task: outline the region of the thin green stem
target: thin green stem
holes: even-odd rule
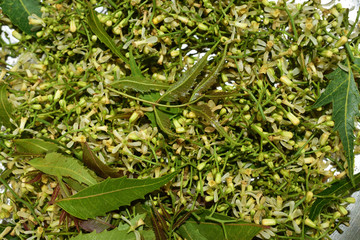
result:
[[[142,102],[150,104],[154,106],[164,107],[169,108],[174,108],[185,107],[193,104],[200,100],[203,97],[199,97],[199,98],[195,100],[184,104],[176,105],[167,105],[158,103],[135,97],[119,91],[111,88],[108,88],[108,90],[109,90],[125,97]]]

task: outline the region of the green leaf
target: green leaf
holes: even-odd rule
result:
[[[81,219],[95,218],[95,217],[104,215],[108,212],[117,209],[121,206],[129,205],[133,201],[137,199],[143,199],[145,195],[161,187],[173,178],[178,172],[173,173],[156,179],[149,178],[145,179],[129,179],[125,177],[114,179],[109,178],[104,181],[89,187],[68,198],[58,201],[57,204],[66,211],[72,215]]]
[[[0,126],[3,125],[6,127],[11,128],[12,126],[10,119],[12,119],[12,106],[8,100],[7,95],[7,90],[6,92],[7,85],[2,83],[0,83]]]
[[[79,191],[83,190],[85,187],[86,186],[82,184],[75,180],[70,177],[65,177],[61,179],[63,180],[61,181],[63,181],[72,189],[78,192]]]
[[[33,26],[29,24],[29,22],[28,17],[34,14],[41,18],[42,14],[40,10],[41,6],[39,0],[0,0],[0,8],[1,6],[3,12],[8,16],[13,24],[17,26],[23,31],[27,34],[34,35],[35,35],[35,31],[32,31]]]
[[[177,135],[170,130],[171,126],[170,119],[181,112],[181,108],[174,108],[158,107],[154,107],[154,111],[152,112],[146,112],[145,114],[149,119],[150,120],[153,127],[157,126],[168,135]],[[160,93],[156,92],[152,92],[150,93],[146,93],[140,96],[140,98],[149,101],[155,102],[161,97]],[[152,106],[149,104],[145,104],[143,105]]]
[[[58,146],[56,144],[48,142],[38,139],[16,139],[15,141],[14,139],[15,149],[16,155],[27,156],[44,155],[48,153],[53,152],[58,150]]]
[[[348,59],[347,64],[349,69],[349,73],[338,67],[335,71],[325,76],[331,81],[325,90],[321,95],[312,108],[317,108],[332,102],[333,104],[333,119],[335,123],[335,130],[338,130],[345,154],[348,166],[348,175],[353,182],[354,158],[354,142],[355,138],[354,133],[355,127],[354,125],[355,117],[359,115],[359,111],[360,95],[356,84],[354,78],[352,70]],[[360,67],[360,58],[356,58],[355,66]]]
[[[189,106],[191,110],[192,110],[197,114],[202,117],[207,121],[227,140],[233,145],[238,145],[238,144],[225,130],[220,124],[215,117],[209,106],[205,104],[202,104],[197,106],[193,105]]]
[[[178,81],[170,86],[170,88],[161,96],[159,100],[170,101],[168,102],[173,102],[177,100],[182,96],[185,96],[189,90],[190,90],[194,83],[197,77],[205,66],[207,62],[207,59],[211,53],[215,50],[218,44],[219,43],[217,43],[190,69],[186,71]]]
[[[200,97],[201,93],[202,93],[208,89],[214,84],[215,84],[217,79],[216,78],[220,72],[224,63],[227,52],[227,49],[228,45],[226,45],[224,50],[223,55],[221,59],[214,69],[209,73],[207,77],[202,80],[195,88],[190,99],[190,101],[193,101]]]
[[[178,135],[171,131],[171,125],[170,118],[172,115],[167,113],[160,110],[155,107],[154,108],[154,112],[157,125],[162,131],[169,135],[173,136],[177,136]]]
[[[126,63],[129,64],[129,60],[121,53],[119,49],[111,38],[107,33],[103,27],[97,16],[90,3],[89,4],[89,13],[87,17],[88,23],[92,32],[99,38],[101,42],[102,42],[116,55]]]
[[[136,235],[132,232],[128,233],[130,232],[127,230],[113,229],[115,230],[108,231],[104,231],[100,233],[93,232],[88,234],[83,234],[81,233],[75,237],[71,238],[71,240],[125,240],[123,239],[130,240],[137,240]],[[155,237],[153,232],[149,230],[139,230],[140,234],[143,238],[141,239],[148,240],[155,240]]]
[[[334,183],[329,187],[324,190],[318,194],[316,195],[321,196],[325,196],[323,197],[321,198],[317,198],[315,202],[312,205],[310,211],[309,217],[311,220],[315,220],[316,218],[321,212],[324,207],[332,203],[334,197],[341,196],[341,195],[346,193],[348,190],[355,189],[354,185],[352,183],[349,178],[345,178],[341,180]],[[353,178],[355,185],[359,185],[360,183],[360,173],[357,174],[353,176],[355,177]],[[328,196],[330,197],[324,197]]]
[[[154,90],[168,89],[169,85],[168,84],[155,82],[146,78],[137,76],[128,76],[115,81],[110,84],[116,88],[128,88],[135,91],[142,92],[148,92]]]
[[[93,185],[97,183],[97,181],[89,172],[79,161],[74,158],[65,156],[59,153],[49,153],[43,158],[36,158],[28,162],[30,165],[43,172],[50,175],[65,177],[70,177],[82,183],[89,185]]]
[[[110,167],[101,161],[91,150],[88,144],[85,142],[86,143],[82,143],[83,155],[83,160],[84,164],[96,173],[101,177],[105,178],[110,177],[114,178],[121,177],[121,175],[118,171],[117,169],[113,168]]]
[[[212,214],[208,211],[200,211],[196,214],[201,218],[198,220],[192,216],[181,226],[177,232],[181,235],[182,238],[190,240],[218,240],[233,239],[250,240],[254,238],[260,231],[267,227],[260,225],[246,222],[242,221],[236,221],[236,219],[226,216],[214,213],[211,217],[212,221],[205,219]],[[224,223],[224,230],[220,222]],[[226,232],[227,238],[225,238],[224,232]]]
[[[132,75],[135,77],[143,77],[143,75],[141,71],[141,70],[136,63],[135,59],[132,52],[132,45],[129,49],[129,60],[130,60],[129,62],[130,68],[132,72]]]

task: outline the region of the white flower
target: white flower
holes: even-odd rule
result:
[[[297,218],[303,215],[301,210],[297,208],[296,210],[295,207],[295,203],[294,201],[290,201],[283,206],[283,209],[289,207],[289,211],[287,213],[283,211],[274,211],[273,214],[274,216],[278,217],[277,222],[280,223],[285,223],[289,221],[292,221],[293,226],[296,233],[301,233],[301,230],[296,219]]]

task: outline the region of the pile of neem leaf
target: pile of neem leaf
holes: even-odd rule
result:
[[[355,124],[360,100],[357,84],[360,67],[358,13],[355,23],[349,20],[349,10],[337,5],[321,5],[319,0],[296,4],[279,1],[176,1],[127,1],[43,0],[0,0],[0,24],[14,29],[12,35],[20,41],[12,44],[5,32],[0,40],[0,158],[3,168],[1,175],[0,236],[10,239],[251,239],[256,236],[262,239],[325,239],[342,224],[349,224],[347,205],[355,200],[347,195],[358,188],[360,175],[354,175],[354,151],[360,144]],[[16,63],[8,62],[16,57]]]

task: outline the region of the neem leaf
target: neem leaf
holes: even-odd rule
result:
[[[110,84],[116,88],[128,88],[135,91],[142,92],[148,92],[154,90],[168,89],[169,88],[169,84],[155,82],[149,79],[143,77],[135,76],[128,76],[115,81]]]
[[[88,234],[83,234],[81,233],[75,237],[71,238],[71,240],[125,240],[123,239],[130,240],[137,240],[136,236],[134,232],[130,232],[127,230],[113,229],[115,230],[108,231],[104,231],[100,233],[93,232]],[[153,232],[149,230],[145,231],[146,230],[140,230],[139,232],[143,240],[155,240],[155,237]]]
[[[198,220],[193,216],[188,219],[179,229],[177,233],[181,235],[182,238],[190,240],[218,240],[233,239],[250,240],[254,238],[260,231],[267,227],[260,225],[246,222],[242,221],[236,221],[232,218],[227,216],[221,215],[216,213],[212,215],[212,219],[220,220],[219,222],[207,220],[206,217],[212,214],[208,211],[200,211],[197,215],[201,218]],[[224,221],[224,230],[220,223],[220,221]],[[226,232],[227,238],[225,238],[224,232]],[[228,222],[233,220],[235,222]]]
[[[156,179],[149,178],[145,179],[129,179],[125,177],[114,179],[109,178],[104,181],[89,187],[68,198],[62,199],[57,202],[59,206],[72,215],[78,218],[83,219],[94,218],[98,216],[104,216],[108,212],[117,209],[122,206],[128,205],[133,201],[137,199],[143,199],[145,195],[159,188],[171,180],[179,172],[175,172]]]
[[[0,8],[1,6],[3,12],[8,16],[13,24],[17,26],[23,31],[27,34],[35,35],[35,32],[31,30],[33,26],[29,24],[29,22],[28,17],[32,15],[33,14],[38,15],[36,16],[41,17],[42,14],[40,10],[41,8],[40,1],[38,0],[0,0]]]
[[[74,158],[65,156],[59,153],[49,153],[43,158],[35,158],[28,162],[30,165],[43,172],[50,175],[66,177],[70,177],[82,183],[89,185],[93,185],[97,183],[96,179],[92,177],[88,170],[77,160]]]
[[[145,114],[149,119],[150,120],[153,127],[157,126],[163,131],[167,134],[170,135],[176,136],[177,135],[170,130],[171,127],[170,118],[180,113],[182,109],[178,108],[154,107],[154,111],[152,112],[146,112]],[[160,97],[161,96],[159,92],[149,92],[151,93],[147,93],[140,95],[141,99],[148,100],[146,101],[156,102]],[[144,105],[150,106],[152,105],[146,103]]]
[[[103,27],[97,16],[90,3],[89,4],[89,13],[87,17],[88,23],[92,32],[99,38],[101,42],[102,42],[108,47],[109,47],[112,52],[125,62],[129,64],[129,60],[121,53],[119,49],[111,38],[107,33]]]
[[[169,89],[164,93],[159,100],[170,101],[168,102],[173,102],[177,100],[182,96],[185,96],[189,90],[190,90],[194,83],[196,78],[200,73],[205,66],[207,62],[207,59],[212,52],[214,51],[218,44],[218,42],[190,69],[186,71],[178,81],[171,85]]]
[[[92,170],[96,172],[99,176],[105,178],[110,177],[114,178],[121,177],[121,174],[115,169],[110,167],[101,161],[92,151],[87,143],[85,142],[86,143],[82,143],[83,155],[83,160],[84,164]]]
[[[345,154],[348,166],[348,175],[353,182],[354,158],[354,142],[355,138],[354,134],[355,126],[354,127],[355,117],[359,115],[359,111],[360,95],[354,79],[353,73],[350,65],[350,61],[348,59],[347,64],[349,69],[349,73],[338,67],[335,71],[325,76],[331,80],[327,87],[320,97],[312,107],[313,108],[317,108],[332,102],[333,104],[333,119],[335,122],[335,130],[338,130]],[[360,66],[360,58],[356,58],[355,64],[356,68]]]
[[[141,71],[141,70],[136,63],[135,59],[132,53],[132,45],[129,49],[129,61],[130,59],[129,63],[131,71],[132,71],[132,75],[135,77],[143,77],[143,75]]]
[[[207,77],[202,80],[195,88],[190,99],[190,101],[193,101],[200,97],[200,94],[208,89],[215,83],[217,79],[216,78],[221,70],[224,63],[227,52],[227,49],[228,45],[226,45],[224,50],[223,55],[221,59],[214,69],[209,73]]]
[[[192,110],[197,114],[202,117],[207,121],[227,140],[233,145],[238,145],[238,144],[225,130],[220,124],[215,117],[209,106],[205,104],[200,104],[202,105],[193,105],[189,106],[191,110]]]
[[[174,136],[178,136],[173,132],[171,130],[171,126],[170,117],[173,116],[169,114],[160,110],[155,107],[154,108],[154,112],[157,125],[162,131],[169,135]]]
[[[7,90],[6,92],[7,85],[2,83],[0,83],[0,128],[2,124],[3,125],[6,127],[11,128],[12,126],[10,120],[12,117],[12,106],[9,102],[7,96]]]
[[[16,139],[15,141],[14,139],[15,149],[16,155],[26,156],[43,155],[47,154],[48,153],[53,152],[58,150],[58,146],[56,144],[48,142],[38,139]]]
[[[333,200],[333,198],[341,195],[347,192],[348,190],[355,189],[353,184],[352,183],[349,178],[345,178],[339,181],[338,181],[333,184],[328,188],[316,195],[321,196],[325,196],[323,197],[321,198],[317,198],[315,202],[312,205],[309,216],[310,219],[313,220],[320,214],[323,208],[327,205],[331,204]],[[353,178],[355,185],[359,185],[360,183],[360,173],[357,174],[353,176],[355,177]],[[328,196],[330,197],[324,197]]]

